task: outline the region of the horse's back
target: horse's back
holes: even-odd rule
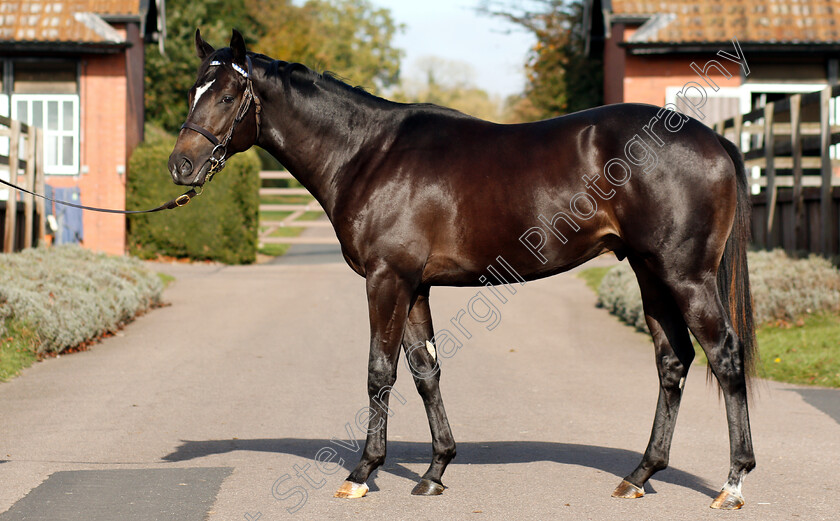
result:
[[[399,244],[410,258],[422,263],[425,281],[435,284],[477,284],[477,276],[501,254],[511,261],[526,278],[536,278],[563,271],[610,249],[650,249],[667,234],[679,234],[695,220],[694,226],[711,226],[717,205],[730,203],[725,189],[732,164],[714,132],[695,120],[685,121],[678,131],[669,131],[655,118],[663,119],[658,107],[638,104],[620,104],[596,108],[548,120],[514,125],[498,125],[448,111],[420,111],[401,123],[399,133],[367,193],[368,207],[378,209],[377,215],[370,215],[369,240],[387,250]],[[537,252],[527,240],[544,243]]]

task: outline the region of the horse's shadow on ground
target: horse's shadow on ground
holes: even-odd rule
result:
[[[622,478],[636,467],[642,456],[636,452],[622,449],[578,444],[531,441],[493,441],[489,442],[460,442],[457,446],[458,454],[451,464],[490,465],[524,463],[547,461],[596,469],[613,474],[618,478]],[[323,448],[328,447],[334,449],[342,460],[348,473],[359,459],[365,439],[358,440],[359,446],[355,451],[347,447],[355,447],[352,441],[342,440],[340,446],[334,441],[322,439],[281,438],[277,439],[241,439],[194,441],[184,440],[176,450],[162,458],[164,461],[177,462],[240,450],[294,455],[311,460]],[[403,464],[429,463],[431,456],[431,445],[427,442],[388,441],[388,458],[382,470],[418,482],[421,476]],[[719,492],[710,487],[706,481],[695,475],[672,467],[656,474],[656,480],[679,485],[710,496],[714,496]],[[649,482],[645,488],[648,493],[655,493]],[[369,480],[370,489],[374,491],[378,488]]]

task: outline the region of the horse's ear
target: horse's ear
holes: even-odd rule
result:
[[[246,47],[244,38],[238,30],[233,29],[230,45],[233,55],[233,62],[245,67],[246,61]]]
[[[199,59],[203,60],[215,51],[215,50],[212,46],[202,39],[200,33],[200,29],[197,28],[195,35],[195,40],[196,52]]]

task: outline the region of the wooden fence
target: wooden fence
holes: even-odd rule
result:
[[[263,244],[339,244],[337,239],[333,236],[329,237],[274,237],[270,236],[279,228],[287,227],[316,228],[333,228],[329,220],[299,220],[306,212],[323,212],[323,209],[317,201],[313,200],[308,202],[293,204],[260,204],[260,212],[292,212],[281,220],[260,220],[261,231],[259,235],[259,241]],[[309,196],[309,192],[304,188],[261,188],[259,192],[261,196]],[[285,171],[261,171],[260,176],[261,180],[294,179],[292,175]]]
[[[753,241],[757,246],[767,248],[782,247],[789,251],[811,251],[828,256],[840,254],[840,163],[837,145],[840,141],[840,126],[836,125],[840,111],[840,83],[813,93],[795,95],[779,101],[767,103],[765,107],[717,123],[713,128],[737,144],[743,152],[752,187],[753,215],[752,223]]]
[[[43,153],[44,143],[43,130],[0,115],[0,138],[9,138],[8,155],[0,155],[0,165],[8,165],[9,181],[22,187],[40,194],[44,193],[44,182]],[[5,203],[4,217],[2,220],[3,252],[7,253],[43,243],[45,236],[45,201],[9,188],[4,185],[0,190],[6,189],[9,197],[0,204]]]

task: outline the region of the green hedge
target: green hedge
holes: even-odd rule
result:
[[[37,337],[36,351],[57,353],[117,330],[136,315],[160,302],[163,285],[159,277],[136,259],[94,253],[76,246],[67,245],[50,248],[29,249],[20,253],[0,255],[0,336],[4,337],[15,332],[12,323],[25,324]]]
[[[791,258],[783,250],[747,252],[756,325],[780,321],[792,322],[804,315],[815,313],[836,313],[840,311],[840,271],[824,258],[814,255],[804,259]],[[598,289],[598,305],[605,308],[625,322],[641,331],[647,331],[639,288],[634,274],[628,263],[624,262],[613,268],[605,275]]]
[[[259,200],[258,196],[260,163],[256,154],[251,151],[234,156],[229,160],[224,170],[215,176],[212,182],[206,185],[204,193],[183,208],[151,214],[129,216],[128,245],[131,253],[142,258],[155,258],[162,256],[218,261],[229,264],[253,263],[256,259],[259,220],[258,216]],[[133,154],[130,161],[126,200],[127,207],[134,209],[154,207],[182,193],[185,188],[174,185],[167,169],[168,158],[174,146],[174,139],[156,139],[151,143],[141,145]]]

